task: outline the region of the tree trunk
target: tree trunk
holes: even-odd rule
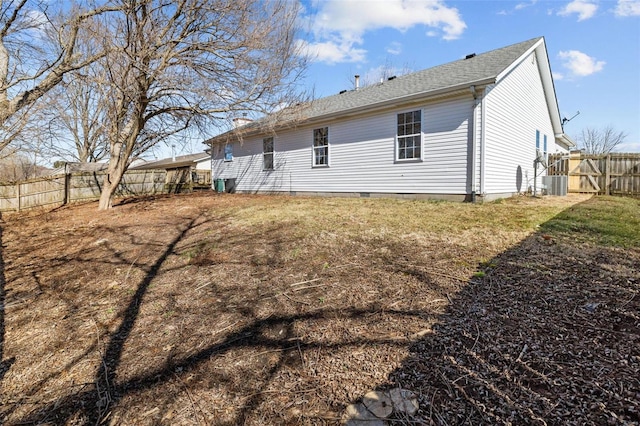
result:
[[[109,180],[109,176],[107,175],[104,180],[98,207],[99,210],[107,210],[113,208],[113,197],[115,192],[118,185],[117,182],[111,181]]]
[[[117,156],[111,157],[108,164],[107,173],[104,178],[98,209],[101,210],[107,210],[113,208],[113,198],[126,169],[125,167],[126,161],[121,159]]]

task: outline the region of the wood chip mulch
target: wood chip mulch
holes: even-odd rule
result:
[[[484,278],[472,280],[470,285],[459,293],[431,335],[412,346],[410,357],[391,376],[393,382],[420,395],[420,413],[412,418],[397,418],[411,424],[476,424],[635,425],[640,423],[640,265],[640,250],[577,246],[570,241],[557,241],[546,236],[534,235],[493,260]]]

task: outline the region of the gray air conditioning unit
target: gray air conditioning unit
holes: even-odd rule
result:
[[[546,188],[546,192],[548,195],[563,196],[567,196],[568,180],[568,176],[563,176],[560,175],[556,176],[542,176],[542,182],[543,188]]]

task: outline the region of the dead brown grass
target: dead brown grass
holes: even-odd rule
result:
[[[531,199],[522,198],[481,205],[371,199],[193,195],[128,201],[107,213],[97,212],[95,204],[77,205],[46,212],[5,216],[1,234],[4,283],[1,418],[4,424],[336,424],[346,406],[373,388],[400,385],[411,387],[407,366],[417,362],[411,347],[429,337],[433,327],[474,280],[480,279],[498,255],[526,243],[540,225],[585,197]],[[427,407],[433,396],[423,389],[420,417],[435,419]]]

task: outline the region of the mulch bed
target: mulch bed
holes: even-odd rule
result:
[[[108,213],[95,212],[95,203],[5,218],[0,235],[5,294],[2,326],[0,423],[8,424],[338,424],[346,406],[371,390],[403,387],[416,393],[421,409],[411,418],[396,416],[390,423],[421,424],[637,424],[640,420],[640,295],[640,250],[574,246],[570,240],[534,234],[502,253],[490,242],[453,239],[384,238],[365,234],[339,237],[329,230],[310,235],[297,234],[291,223],[276,221],[253,227],[239,225],[233,215],[260,202],[262,198],[200,195],[131,201]],[[477,274],[480,244],[493,247],[482,254],[493,253]]]
[[[391,380],[421,395],[422,413],[415,421],[439,424],[550,424],[574,425],[638,424],[640,420],[640,276],[640,251],[597,247],[576,247],[569,239],[558,241],[534,235],[494,259],[494,265],[482,280],[474,280],[457,296],[431,336],[415,344],[402,368],[392,373]]]

